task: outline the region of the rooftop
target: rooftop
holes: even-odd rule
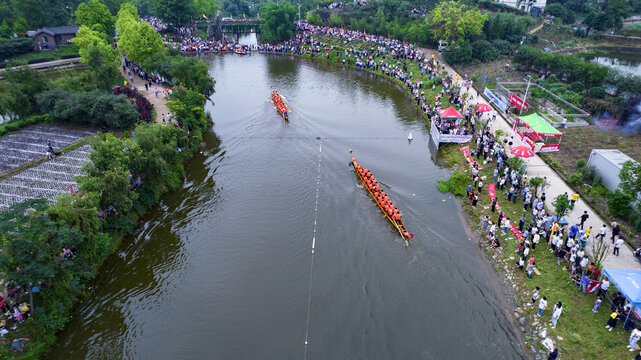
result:
[[[59,35],[76,34],[80,26],[76,25],[69,26],[46,27],[30,32],[30,36],[35,36],[43,32],[48,34],[52,36]]]
[[[593,149],[592,152],[597,153],[612,163],[620,167],[628,160],[635,162],[637,162],[630,157],[619,150],[615,149]]]

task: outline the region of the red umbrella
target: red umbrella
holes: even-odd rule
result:
[[[519,157],[526,158],[533,157],[534,153],[532,149],[528,147],[524,146],[518,146],[511,149],[511,153]]]
[[[480,103],[474,108],[478,111],[485,112],[489,112],[493,110],[494,109],[490,106],[484,103]]]

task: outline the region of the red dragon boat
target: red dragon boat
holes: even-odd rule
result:
[[[386,217],[397,230],[407,245],[409,245],[409,239],[413,238],[413,235],[408,232],[402,221],[402,216],[398,209],[394,206],[389,198],[381,188],[379,184],[368,169],[360,165],[353,155],[350,148],[351,163],[357,176],[361,181],[367,190]]]
[[[284,120],[288,121],[288,115],[289,109],[286,104],[283,98],[277,92],[272,89],[271,91],[272,93],[272,101],[275,105],[275,109],[280,113]]]

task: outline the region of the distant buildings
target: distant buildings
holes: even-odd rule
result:
[[[534,15],[540,15],[543,13],[546,6],[547,0],[494,0],[498,3],[501,3],[505,5],[513,7],[523,11],[531,13]]]
[[[57,27],[47,27],[28,32],[28,36],[35,38],[35,41],[40,49],[55,49],[59,45],[69,43],[71,39],[75,37],[80,26],[59,26]]]

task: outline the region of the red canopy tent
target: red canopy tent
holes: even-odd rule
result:
[[[439,114],[442,119],[446,120],[461,119],[465,117],[459,112],[452,107],[448,108],[439,110]]]

